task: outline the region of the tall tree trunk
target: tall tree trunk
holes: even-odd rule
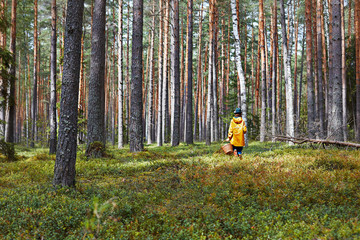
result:
[[[217,59],[218,51],[217,41],[218,37],[217,32],[218,26],[217,21],[218,23],[218,17],[217,0],[213,0],[214,9],[214,13],[213,40],[212,38],[213,44],[213,53],[212,57],[213,67],[211,71],[212,75],[213,87],[213,113],[212,117],[213,135],[213,141],[216,141],[215,142],[219,140],[219,135],[218,114],[218,75],[217,77],[218,69]]]
[[[56,23],[57,13],[56,0],[52,0],[51,12],[52,16],[52,25],[51,48],[51,69],[50,98],[50,106],[51,104],[50,111],[50,141],[49,139],[50,146],[49,153],[51,154],[55,154],[56,152],[57,136],[57,130],[56,107],[57,100],[56,95],[56,83],[57,73],[56,69],[57,59],[56,51],[57,47],[57,42]]]
[[[31,108],[32,130],[30,146],[35,147],[36,130],[37,120],[37,85],[38,73],[37,69],[38,53],[38,32],[37,27],[38,7],[38,0],[34,0],[34,10],[35,14],[34,21],[34,62],[33,67],[34,65],[33,82],[33,89],[32,104]]]
[[[322,60],[323,62],[322,56],[323,52],[322,47],[322,29],[321,25],[322,11],[323,11],[322,6],[322,2],[321,0],[317,0],[316,14],[317,38],[317,65],[318,87],[318,92],[319,106],[318,110],[319,122],[319,136],[322,140],[324,138],[325,128],[325,106],[323,88],[323,76],[322,65],[323,67]]]
[[[164,1],[166,2],[165,7],[164,29],[164,50],[163,55],[162,82],[163,80],[162,89],[163,93],[162,94],[162,110],[163,110],[161,122],[162,122],[163,129],[162,134],[162,138],[164,142],[169,142],[168,139],[169,129],[169,123],[168,119],[169,115],[168,96],[168,76],[167,78],[168,70],[168,45],[169,39],[168,41],[169,31],[168,33],[169,25],[169,12],[170,10],[169,1]]]
[[[308,126],[309,138],[314,138],[315,134],[315,116],[314,93],[313,71],[312,56],[312,30],[311,5],[311,0],[306,0],[305,2],[306,6],[305,7],[306,29],[306,50],[307,72],[307,97],[308,119]]]
[[[356,102],[356,141],[360,142],[360,3],[359,1],[355,1],[355,37],[356,47],[355,45],[356,53]]]
[[[193,87],[192,78],[192,71],[193,63],[192,59],[193,53],[192,49],[193,41],[193,2],[192,0],[188,0],[187,7],[187,45],[186,43],[187,51],[187,75],[186,104],[186,135],[185,142],[188,144],[193,144],[193,130],[192,126],[193,120],[192,98],[193,92],[192,85]]]
[[[304,57],[305,39],[305,35],[307,34],[303,34],[302,47],[301,62],[300,64],[301,68],[300,72],[299,87],[299,93],[298,106],[297,119],[300,119],[301,106],[302,96],[302,92],[303,74],[303,69],[304,65],[303,63]]]
[[[163,48],[162,32],[163,30],[163,12],[162,8],[163,0],[159,0],[160,16],[159,33],[159,37],[158,68],[158,72],[159,76],[158,83],[158,106],[157,127],[157,145],[162,147],[163,143],[163,130],[162,119],[163,111],[162,107],[163,91],[162,92],[163,86],[162,74],[163,68],[162,56]]]
[[[333,92],[332,94],[333,100],[331,108],[332,114],[332,121],[329,125],[329,139],[333,140],[342,141],[344,140],[343,130],[342,113],[342,71],[341,73],[342,63],[341,54],[342,52],[341,47],[342,43],[341,38],[341,7],[340,0],[331,0],[332,14],[332,22],[331,20],[333,35],[331,39],[332,43],[332,51],[330,52],[333,63],[332,64],[332,70],[330,75]]]
[[[233,27],[233,33],[235,38],[235,42],[236,62],[237,76],[239,77],[240,81],[240,89],[242,116],[245,122],[245,125],[247,125],[247,118],[246,99],[246,95],[245,78],[242,66],[240,55],[240,49],[241,51],[239,32],[237,31],[238,27],[238,25],[237,27],[238,22],[236,18],[237,16],[235,10],[236,12],[236,5],[235,0],[231,0],[232,19]],[[245,136],[245,140],[246,146],[248,143],[248,139],[246,134]]]
[[[68,0],[66,22],[65,37],[64,60],[61,97],[59,131],[59,136],[54,172],[54,177],[53,184],[63,186],[75,187],[75,168],[77,148],[77,127],[78,111],[77,107],[78,101],[79,79],[81,50],[82,24],[84,4],[84,0]]]
[[[94,5],[94,19],[92,27],[93,31],[91,43],[91,63],[89,87],[88,111],[87,140],[87,153],[92,157],[100,157],[102,153],[100,149],[98,151],[94,149],[92,145],[96,142],[100,142],[105,146],[106,139],[105,138],[105,66],[105,46],[106,42],[105,35],[106,9],[106,0],[95,0]]]
[[[180,45],[179,40],[179,0],[171,0],[172,15],[171,22],[172,22],[171,26],[171,106],[171,145],[175,146],[179,145],[180,141],[180,66],[179,49]]]
[[[148,95],[148,113],[147,124],[148,126],[147,131],[148,129],[147,136],[147,143],[150,144],[152,143],[152,133],[154,128],[153,117],[153,90],[154,82],[153,78],[154,74],[153,72],[154,68],[154,48],[155,28],[155,1],[153,1],[153,6],[152,15],[153,13],[151,28],[150,52],[149,68],[148,72],[149,70]]]
[[[261,111],[260,132],[260,142],[264,142],[265,141],[266,129],[266,70],[265,49],[265,20],[263,4],[263,0],[259,0],[259,39],[261,63],[261,80],[262,78],[261,85]]]
[[[278,39],[277,34],[278,30],[277,29],[277,2],[276,0],[274,1],[273,12],[273,27],[272,25],[273,31],[272,29],[273,35],[273,40],[272,38],[273,43],[272,62],[273,66],[272,73],[272,133],[273,141],[276,134],[276,124],[277,126],[276,119],[276,93],[277,73],[277,65],[278,67],[277,58],[277,45],[276,43]]]
[[[130,4],[127,4],[127,41],[126,46],[127,44],[126,53],[126,74],[125,78],[126,90],[126,97],[125,95],[126,101],[125,99],[126,105],[126,117],[125,115],[126,120],[126,124],[125,124],[127,128],[126,129],[127,134],[126,135],[126,142],[130,141],[129,140],[129,128],[130,122],[129,124],[130,116],[130,96],[131,92],[130,85],[130,59],[129,55],[130,49],[130,20],[131,22],[130,15]]]
[[[341,4],[341,60],[342,68],[341,66],[342,78],[342,115],[343,129],[344,141],[348,141],[347,132],[347,106],[346,101],[347,97],[346,90],[346,56],[345,47],[346,49],[345,42],[345,23],[344,4],[344,0],[340,0]]]
[[[3,121],[1,122],[0,123],[0,136],[5,139],[5,118],[6,112],[7,86],[7,80],[5,79],[0,75],[0,93],[2,99],[4,99],[0,101],[0,121]],[[6,49],[6,41],[7,37],[6,35],[6,31],[0,31],[0,48],[2,48]],[[1,0],[0,5],[0,12],[1,16],[5,16],[6,8],[6,2],[5,0]]]
[[[284,4],[283,0],[281,0],[281,6],[280,4],[281,12],[281,18],[283,45],[283,49],[284,71],[285,78],[286,98],[286,135],[292,137],[294,137],[294,119],[293,104],[292,83],[291,78],[290,59],[288,47],[287,42],[286,28],[285,19]],[[290,143],[288,144],[292,144],[294,143]]]
[[[123,97],[124,88],[123,83],[123,40],[122,42],[123,34],[123,0],[119,0],[119,4],[118,25],[118,149],[122,149],[124,147],[123,134],[123,108],[124,104]]]
[[[143,106],[142,101],[142,83],[143,79],[142,70],[142,56],[143,46],[142,42],[143,36],[143,0],[134,0],[133,5],[133,24],[132,47],[132,53],[131,86],[131,106],[130,129],[130,152],[138,152],[143,150],[143,127],[142,110]]]
[[[214,34],[214,10],[214,0],[209,1],[209,55],[208,60],[209,64],[208,68],[209,68],[208,72],[207,93],[206,124],[206,145],[210,145],[213,140],[213,127],[211,119],[212,119],[214,106],[213,105],[214,92],[213,89],[213,83],[212,76],[213,78],[212,69],[214,68],[213,63],[213,58],[214,50],[213,46],[214,42],[213,40]]]
[[[11,54],[12,52],[13,58],[13,64],[10,65],[9,74],[10,75],[9,88],[10,92],[8,100],[8,111],[9,109],[7,120],[7,125],[5,140],[12,143],[14,142],[15,131],[16,111],[15,100],[16,90],[15,92],[16,86],[15,87],[16,81],[16,65],[15,67],[16,59],[16,22],[17,4],[17,0],[12,0],[11,19],[11,29],[10,50]]]

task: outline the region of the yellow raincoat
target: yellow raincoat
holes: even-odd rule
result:
[[[245,121],[240,117],[236,118],[235,116],[231,121],[228,133],[228,138],[231,139],[230,142],[233,146],[237,147],[241,147],[245,146],[245,142],[244,135],[247,131],[246,124],[245,126]]]

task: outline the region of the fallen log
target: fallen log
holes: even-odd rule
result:
[[[301,138],[290,137],[286,136],[276,136],[274,139],[278,141],[283,141],[292,142],[296,144],[310,143],[314,143],[328,145],[334,145],[347,147],[351,147],[360,148],[360,144],[348,142],[336,141],[320,139]]]

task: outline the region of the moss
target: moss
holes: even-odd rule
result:
[[[3,140],[0,140],[0,153],[4,155],[6,160],[9,161],[17,161],[18,159],[16,155],[15,156],[15,151],[14,144],[12,143],[8,143]]]
[[[103,143],[98,141],[94,141],[96,142],[91,143],[88,145],[86,150],[85,155],[88,158],[98,158],[105,157],[107,156],[105,151],[105,147]]]

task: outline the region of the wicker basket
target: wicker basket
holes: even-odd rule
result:
[[[229,143],[226,144],[221,147],[225,154],[232,154],[233,152],[233,146]]]

